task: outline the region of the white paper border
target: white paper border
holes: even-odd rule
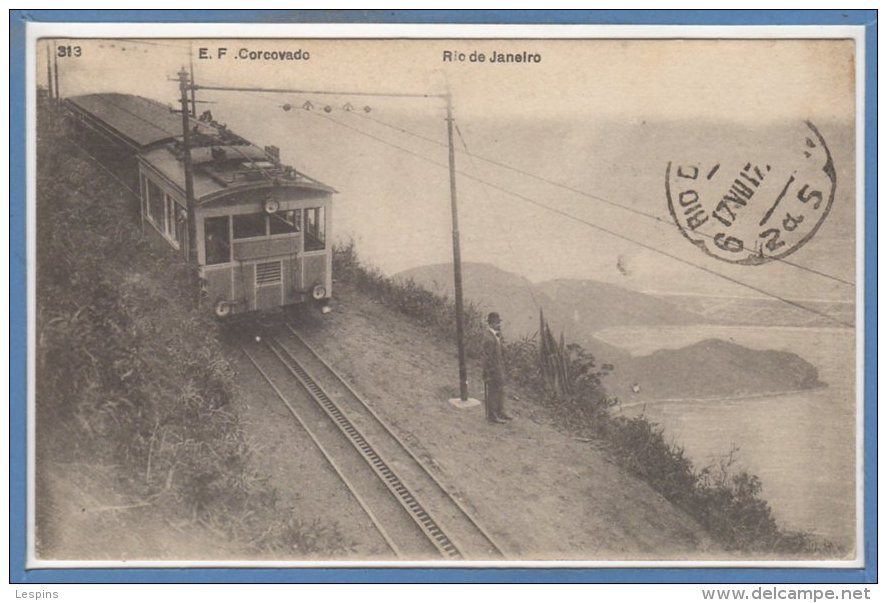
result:
[[[26,569],[57,568],[403,568],[411,567],[440,568],[858,568],[864,567],[864,480],[865,256],[865,26],[803,26],[617,25],[409,24],[262,24],[254,23],[194,24],[172,23],[30,23],[26,24],[27,214],[27,294],[28,324],[27,427],[28,484]],[[623,39],[854,39],[856,48],[856,347],[857,437],[856,494],[856,556],[853,560],[681,561],[520,561],[498,562],[413,562],[261,561],[85,561],[40,560],[35,557],[35,361],[36,171],[36,42],[40,37],[97,38],[301,38],[398,38],[421,39],[436,38]]]

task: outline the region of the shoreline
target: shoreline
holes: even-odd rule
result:
[[[620,403],[617,408],[624,409],[645,405],[669,403],[678,403],[729,402],[774,397],[780,397],[793,394],[816,391],[828,388],[828,384],[824,383],[817,386],[806,388],[776,391],[730,396],[715,396],[695,398],[663,398],[659,399],[630,402],[626,404]]]

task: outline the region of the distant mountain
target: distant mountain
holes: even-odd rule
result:
[[[497,311],[503,318],[505,335],[512,340],[535,335],[538,329],[540,308],[544,309],[549,324],[557,331],[563,330],[568,338],[579,343],[598,356],[609,362],[627,355],[624,351],[592,336],[594,329],[587,329],[571,317],[570,310],[563,310],[560,304],[549,295],[545,288],[535,285],[523,277],[484,263],[464,263],[462,273],[464,297],[484,312]],[[397,274],[395,278],[410,279],[429,290],[452,298],[454,289],[452,264],[437,264],[408,270]]]
[[[701,324],[709,321],[702,316],[682,309],[665,299],[610,284],[589,280],[560,279],[534,284],[522,277],[485,263],[464,263],[462,272],[464,297],[477,305],[484,311],[498,311],[506,322],[506,331],[512,338],[535,334],[538,328],[539,308],[543,309],[547,319],[555,331],[563,330],[569,340],[577,342],[608,361],[612,361],[625,355],[624,351],[596,338],[593,333],[609,327],[632,325],[650,325]],[[410,279],[430,290],[452,297],[454,288],[451,264],[437,264],[408,270],[397,274],[397,278]]]
[[[737,397],[810,388],[820,385],[816,367],[794,353],[769,350],[755,350],[717,339],[709,339],[683,348],[660,350],[645,356],[633,357],[624,350],[594,337],[596,331],[610,327],[630,325],[657,327],[667,325],[712,323],[703,314],[684,309],[663,296],[649,295],[609,284],[594,281],[561,279],[535,284],[520,276],[483,263],[465,263],[463,267],[463,290],[466,301],[473,303],[483,312],[495,310],[504,317],[506,338],[513,339],[536,334],[541,307],[554,332],[563,331],[568,342],[578,343],[595,355],[599,364],[608,363],[615,365],[615,371],[605,379],[607,388],[624,402],[680,398]],[[453,297],[452,264],[437,264],[400,272],[395,278],[410,279],[429,290]]]

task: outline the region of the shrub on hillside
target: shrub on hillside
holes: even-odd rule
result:
[[[426,326],[433,327],[443,335],[455,340],[456,335],[454,302],[444,295],[439,295],[428,291],[410,279],[392,279],[383,274],[378,268],[360,262],[353,239],[334,247],[333,260],[333,274],[336,279],[351,283],[359,289]],[[465,329],[466,353],[472,357],[480,357],[483,328],[483,314],[475,305],[469,302],[463,306],[463,322]]]
[[[163,244],[139,233],[137,203],[128,191],[63,138],[47,139],[44,132],[37,144],[41,169],[37,190],[39,233],[37,248],[37,390],[38,446],[52,458],[80,458],[119,467],[122,491],[199,523],[238,542],[260,550],[301,551],[334,553],[348,547],[334,526],[320,527],[286,519],[288,514],[280,509],[275,490],[251,467],[250,454],[235,404],[235,379],[218,340],[218,325],[204,308],[194,307],[194,268]]]

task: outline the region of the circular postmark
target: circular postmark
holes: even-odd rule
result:
[[[788,144],[776,154],[761,153],[759,157],[717,161],[693,160],[668,163],[666,174],[666,192],[669,211],[684,236],[707,254],[730,263],[756,265],[787,256],[806,244],[815,234],[829,213],[834,200],[836,184],[836,175],[831,155],[824,139],[813,123],[805,122],[803,127],[791,133]]]

